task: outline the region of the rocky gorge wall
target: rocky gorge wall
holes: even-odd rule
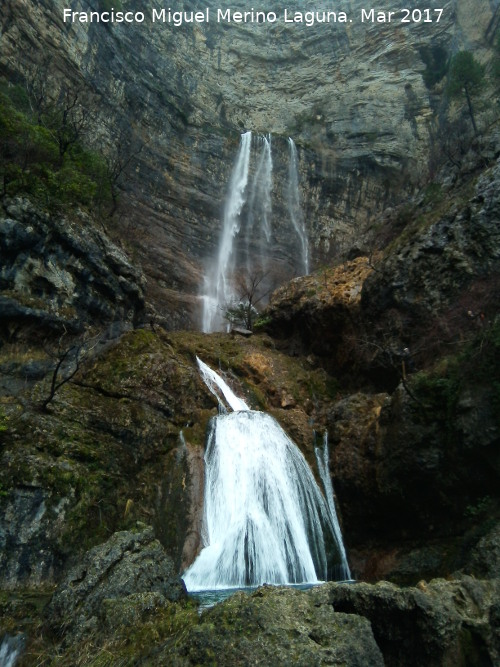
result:
[[[356,134],[349,118],[342,127],[342,154],[328,163],[333,140],[316,115],[292,126],[305,108],[338,117],[355,103],[340,91],[356,84],[354,73],[336,92],[327,72],[321,86],[309,86],[321,48],[327,51],[331,70],[342,53],[339,77],[356,64],[349,31],[332,41],[304,29],[307,39],[294,43],[286,30],[276,30],[271,41],[244,26],[211,34],[189,28],[160,33],[60,26],[58,2],[17,2],[2,5],[1,70],[13,75],[41,52],[58,48],[54,67],[101,92],[94,125],[104,146],[126,123],[144,143],[124,181],[118,228],[71,208],[56,214],[38,210],[28,200],[3,198],[0,219],[1,340],[0,357],[0,653],[13,640],[26,648],[20,664],[255,664],[444,665],[496,665],[499,658],[499,422],[498,230],[500,175],[494,137],[439,183],[437,195],[421,192],[406,202],[404,220],[386,206],[402,192],[397,176],[404,156],[425,156],[427,121],[417,113],[418,141],[397,133],[394,119],[402,120],[407,77],[430,110],[437,98],[424,89],[420,75],[404,70],[404,58],[416,59],[418,37],[388,45],[374,28],[368,31],[358,69],[373,101],[358,119],[362,129],[385,122],[385,139]],[[251,406],[272,413],[314,466],[314,435],[329,431],[331,468],[350,564],[359,584],[331,584],[308,593],[263,587],[248,597],[241,594],[203,614],[185,596],[179,573],[194,559],[200,547],[204,436],[207,423],[218,408],[198,376],[195,354],[220,371]],[[274,121],[277,211],[286,175],[286,135],[292,128],[299,147],[305,209],[313,232],[321,219],[333,254],[336,228],[331,191],[339,195],[343,221],[353,218],[362,228],[369,211],[384,208],[380,232],[387,240],[385,249],[286,283],[274,294],[259,331],[251,337],[164,331],[190,322],[206,252],[216,246],[220,207],[241,129],[265,130]],[[439,34],[444,44],[473,46],[480,58],[496,3],[453,3],[454,27]],[[61,353],[56,344],[70,334],[77,340],[85,328],[108,332],[82,359],[77,373],[46,402]],[[287,100],[287,74],[296,68],[301,98]],[[388,173],[394,176],[389,195],[380,199]]]
[[[129,25],[65,24],[62,19],[63,0],[24,1],[5,0],[1,21],[0,72],[20,81],[50,64],[48,79],[54,95],[69,81],[91,97],[92,141],[109,148],[117,142],[131,147],[130,164],[121,183],[122,206],[113,235],[133,248],[148,278],[147,295],[169,328],[198,326],[198,296],[207,259],[213,257],[218,243],[223,199],[241,130],[273,134],[277,139],[292,136],[299,149],[302,198],[315,266],[347,253],[377,221],[380,212],[427,179],[430,139],[434,136],[441,100],[439,89],[430,93],[423,81],[422,47],[441,46],[447,54],[464,47],[473,48],[483,60],[488,54],[487,34],[496,8],[495,2],[460,0],[446,4],[440,24],[417,24],[402,28],[385,25],[336,24],[311,26],[226,24],[211,23],[176,27],[152,24]],[[274,241],[277,262],[287,263],[286,212],[282,202],[286,169],[285,141],[276,141]],[[337,9],[359,14],[360,2],[340,3]],[[72,10],[96,9],[88,2],[72,2]],[[126,9],[139,9],[140,3],[128,0]],[[151,8],[161,8],[160,2],[151,2]]]

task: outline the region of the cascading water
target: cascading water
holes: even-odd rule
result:
[[[0,644],[0,667],[13,667],[16,665],[24,647],[25,641],[24,635],[9,636],[7,633],[3,638]]]
[[[251,143],[252,135],[250,131],[242,134],[238,153],[232,174],[225,206],[222,235],[219,247],[218,258],[213,270],[208,273],[205,280],[205,293],[203,297],[203,312],[202,331],[207,332],[212,332],[223,328],[223,307],[232,301],[234,296],[233,288],[230,277],[234,269],[234,239],[240,228],[240,213],[245,203],[249,169]]]
[[[327,579],[334,566],[343,567],[345,555],[337,519],[331,516],[332,507],[324,498],[303,455],[275,420],[267,414],[239,407],[239,400],[215,372],[199,361],[203,377],[208,379],[208,387],[218,396],[220,391],[228,405],[237,407],[237,411],[213,418],[209,426],[205,458],[205,488],[203,537],[205,546],[195,561],[183,576],[187,589],[194,591],[244,587],[266,583],[279,584],[316,583]]]
[[[288,140],[289,146],[289,174],[286,195],[287,205],[291,222],[294,229],[299,239],[300,245],[301,257],[304,275],[309,274],[309,258],[308,239],[301,205],[300,196],[298,172],[298,163],[297,150],[293,140],[290,136]]]
[[[331,527],[334,535],[341,536],[341,531],[336,510],[332,480],[329,471],[329,466],[328,433],[324,432],[323,448],[315,447],[315,453],[318,469],[325,493],[325,497],[329,511],[329,516],[332,523]],[[337,578],[343,580],[351,580],[351,575],[346,554],[342,539],[340,538],[337,542],[340,554],[341,560]]]
[[[293,231],[289,238],[285,232],[284,245],[289,255],[287,271],[282,265],[273,266],[272,258],[276,259],[276,239],[272,239],[272,219],[273,165],[271,135],[252,137],[252,132],[245,132],[241,137],[238,152],[230,179],[224,212],[222,229],[218,252],[205,276],[202,300],[202,330],[207,333],[227,329],[226,311],[237,310],[241,304],[244,308],[250,301],[249,291],[254,304],[256,299],[262,304],[262,299],[279,284],[280,278],[291,270],[296,275],[309,273],[309,255],[308,240],[300,199],[297,149],[292,139],[288,138],[288,175],[284,200],[285,208],[281,210],[281,216],[286,216]]]
[[[216,397],[220,405],[222,401],[221,398],[225,400],[231,409],[236,411],[243,410],[249,410],[249,408],[245,402],[234,394],[224,380],[220,376],[196,356],[197,363],[204,382],[209,389]]]
[[[258,269],[264,272],[267,270],[269,245],[271,238],[271,224],[272,202],[271,198],[272,186],[272,169],[271,136],[257,137],[257,142],[261,146],[248,203],[248,212],[246,230],[246,268],[250,275],[255,269],[255,264],[259,265]],[[251,249],[251,244],[255,244],[257,238],[257,251],[255,256]],[[258,224],[261,229],[254,229]]]

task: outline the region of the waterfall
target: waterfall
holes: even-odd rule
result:
[[[271,239],[272,187],[272,168],[271,137],[257,137],[257,142],[261,145],[257,165],[253,179],[251,191],[248,203],[248,213],[246,229],[246,259],[247,270],[250,275],[255,269],[256,260],[259,265],[259,269],[263,271],[267,270],[268,261],[269,243]],[[254,242],[256,237],[258,247],[257,258],[254,257],[249,245]],[[260,222],[260,227],[258,231],[253,228]]]
[[[299,238],[303,273],[306,275],[309,273],[309,259],[308,240],[301,206],[299,186],[297,149],[293,140],[290,136],[288,140],[289,146],[289,167],[288,182],[286,194],[286,198],[289,215],[295,232]]]
[[[279,425],[270,415],[248,409],[245,403],[239,409],[240,401],[218,374],[199,361],[200,370],[211,391],[220,397],[220,391],[228,405],[236,407],[236,411],[213,418],[209,424],[205,456],[205,486],[203,534],[204,548],[183,576],[187,590],[196,591],[251,586],[265,583],[274,584],[316,583],[326,580],[333,565],[341,569],[345,554],[337,521],[331,515],[330,501],[325,500],[303,455]]]
[[[245,410],[249,410],[249,408],[245,402],[234,394],[224,380],[220,376],[197,357],[196,356],[197,363],[204,382],[209,389],[217,398],[220,404],[221,402],[221,393],[231,409],[236,411]]]
[[[229,183],[224,210],[221,235],[217,255],[206,272],[202,294],[202,330],[207,333],[227,329],[226,311],[257,302],[262,303],[262,299],[279,284],[280,266],[273,266],[271,260],[278,255],[272,237],[272,215],[273,167],[271,135],[253,137],[249,130],[241,135],[239,147]],[[291,255],[300,257],[297,261],[290,261],[297,274],[309,274],[309,255],[308,240],[300,199],[297,150],[293,138],[288,138],[288,177],[285,191],[283,216],[288,218],[292,227],[291,241],[285,237],[282,242]]]
[[[14,667],[17,663],[21,653],[24,647],[25,641],[24,635],[11,636],[5,633],[0,644],[0,667]]]
[[[344,546],[341,537],[341,531],[336,510],[332,480],[329,471],[329,461],[328,434],[325,430],[322,450],[315,446],[315,453],[318,469],[325,493],[325,497],[329,511],[329,516],[331,520],[331,526],[333,534],[340,537],[337,541],[341,558],[341,562],[339,574],[339,578],[343,580],[347,580],[351,579],[351,575]]]
[[[245,132],[241,137],[239,149],[232,173],[224,210],[223,226],[217,262],[212,271],[208,273],[205,282],[205,293],[203,297],[203,315],[202,328],[204,332],[211,332],[223,328],[223,307],[232,301],[234,296],[231,277],[235,264],[234,240],[240,228],[240,214],[245,203],[249,169],[252,132]]]

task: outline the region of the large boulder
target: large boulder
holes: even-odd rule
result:
[[[484,535],[480,539],[471,551],[467,565],[468,569],[477,576],[500,579],[500,522],[497,521],[489,531]]]
[[[175,661],[169,664],[190,665],[211,664],[216,656],[216,664],[222,667],[261,665],[333,665],[355,667],[378,667],[384,664],[381,653],[374,640],[369,622],[360,616],[336,612],[330,603],[319,598],[315,591],[306,593],[287,588],[262,587],[252,594],[237,593],[224,603],[203,614],[200,624],[189,632],[178,646]]]
[[[113,534],[108,541],[89,550],[75,567],[71,569],[56,591],[48,609],[49,625],[58,633],[64,631],[65,637],[77,637],[96,629],[102,621],[105,610],[104,601],[124,598],[145,594],[154,597],[154,604],[158,605],[166,601],[177,601],[186,595],[184,584],[176,572],[172,561],[154,535],[151,527],[146,527],[139,532],[123,531]]]
[[[500,656],[500,636],[498,630],[498,613],[500,601],[500,584],[499,580],[479,581],[467,576],[457,581],[434,580],[428,583],[422,582],[417,587],[401,588],[387,582],[380,582],[374,586],[362,583],[353,586],[330,584],[317,590],[316,595],[322,600],[329,601],[337,612],[359,615],[369,620],[377,643],[381,650],[387,667],[439,667],[455,665],[482,666],[498,664]]]

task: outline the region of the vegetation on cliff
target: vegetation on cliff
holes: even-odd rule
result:
[[[55,211],[68,204],[98,207],[111,206],[110,180],[105,160],[99,153],[86,149],[82,143],[87,111],[78,105],[78,96],[76,92],[66,94],[61,102],[34,111],[25,88],[18,85],[12,86],[3,80],[0,90],[0,177],[2,181],[2,195],[14,196],[20,194],[32,195],[41,205]]]

